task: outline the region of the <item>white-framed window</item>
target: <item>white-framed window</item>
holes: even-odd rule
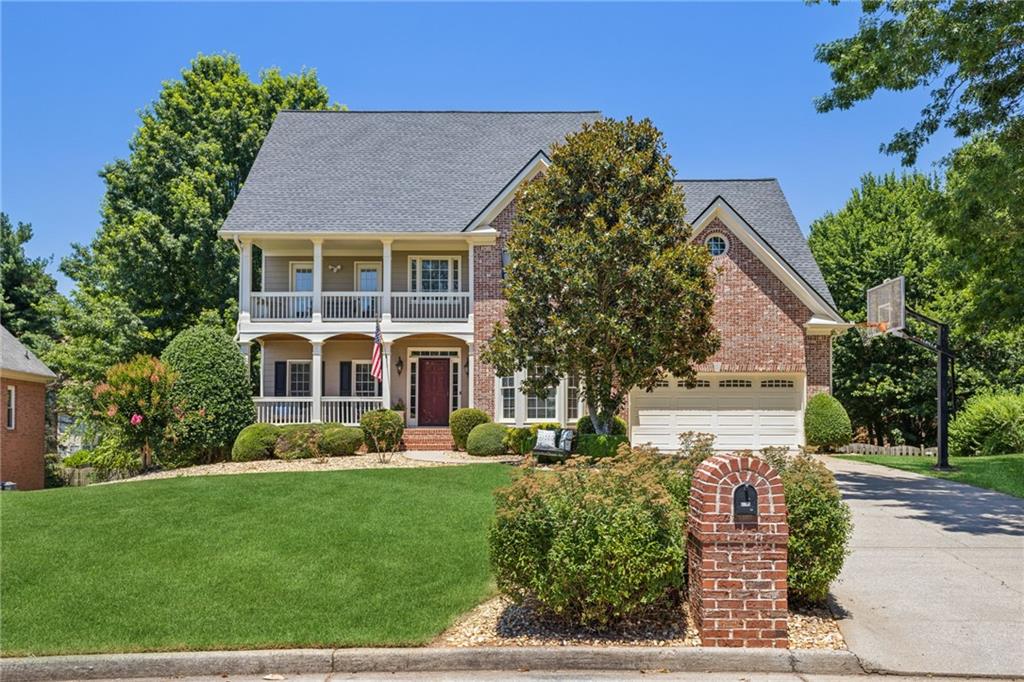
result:
[[[311,292],[313,289],[313,262],[305,262],[291,261],[289,264],[290,274],[289,283],[291,292]]]
[[[359,397],[377,397],[381,388],[380,384],[372,374],[372,365],[371,361],[365,360],[363,361],[353,361],[353,372],[354,376],[353,387],[354,396]]]
[[[373,292],[382,290],[382,263],[378,261],[357,261],[354,265],[354,285],[356,291]]]
[[[309,397],[312,395],[311,388],[311,361],[307,360],[287,360],[288,386],[288,395],[292,397]]]
[[[461,256],[440,257],[410,256],[409,261],[409,292],[435,293],[454,292],[460,291],[460,274]]]
[[[502,421],[515,421],[516,415],[515,376],[499,377],[499,390],[501,410],[501,417]]]
[[[550,387],[544,395],[537,395],[527,394],[527,420],[550,420],[556,418],[557,410],[557,404],[556,390]],[[539,369],[531,366],[528,370],[527,375],[528,379],[538,378],[541,373]]]
[[[705,244],[712,256],[719,256],[727,253],[729,246],[728,240],[723,233],[712,233],[705,240]]]
[[[14,430],[16,425],[16,386],[8,386],[6,392],[5,426],[9,430]]]
[[[794,381],[786,379],[770,379],[768,380],[761,380],[760,385],[761,388],[794,388]]]
[[[570,422],[574,422],[578,420],[581,413],[581,401],[582,397],[580,387],[580,377],[576,374],[571,374],[566,379],[566,419]]]
[[[719,388],[751,388],[753,383],[749,380],[741,379],[727,379],[719,381]]]
[[[710,381],[706,380],[699,379],[695,381],[694,388],[710,388]],[[679,380],[677,383],[677,387],[682,388],[686,388],[686,382],[683,380]]]

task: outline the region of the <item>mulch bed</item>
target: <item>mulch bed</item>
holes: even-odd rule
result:
[[[508,597],[498,596],[485,602],[466,614],[434,641],[430,646],[443,647],[510,646],[515,647],[544,646],[630,646],[665,647],[700,646],[699,636],[688,618],[688,607],[685,603],[677,608],[664,608],[650,611],[641,618],[604,629],[573,626],[555,617],[543,613],[532,603],[514,604]],[[834,620],[827,609],[791,611],[789,619],[790,649],[846,649],[845,644]]]

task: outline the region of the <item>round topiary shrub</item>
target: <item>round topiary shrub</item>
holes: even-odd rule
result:
[[[241,462],[269,459],[273,457],[278,435],[278,428],[270,424],[259,423],[245,427],[236,438],[231,453],[231,460]]]
[[[473,408],[464,408],[452,412],[449,418],[451,433],[456,449],[461,450],[466,449],[467,439],[474,427],[480,424],[492,422],[490,416],[481,410]]]
[[[470,455],[479,456],[495,456],[504,454],[506,450],[505,439],[507,429],[504,425],[493,423],[483,423],[473,428],[467,439],[466,450]]]
[[[810,456],[802,455],[786,463],[780,474],[783,483],[790,533],[788,543],[788,585],[791,596],[797,600],[816,604],[825,603],[830,585],[840,573],[847,553],[847,546],[852,530],[851,514],[848,506],[843,500],[833,475],[822,462]]]
[[[182,406],[187,417],[174,425],[176,448],[193,453],[192,459],[209,461],[223,458],[243,428],[253,423],[256,416],[249,371],[236,343],[223,328],[207,317],[194,326],[181,332],[168,344],[161,356],[162,361],[179,375],[171,391],[171,401]]]
[[[617,435],[615,436],[627,435],[628,426],[625,420],[618,416],[613,417],[609,432],[609,435]],[[577,435],[591,434],[595,433],[592,421],[588,415],[585,415],[578,420],[576,427]]]
[[[322,429],[319,425],[311,424],[297,424],[278,427],[278,434],[275,445],[274,454],[278,459],[287,460],[314,458],[324,456],[321,449]]]
[[[630,456],[606,460],[598,467],[567,466],[544,472],[529,469],[509,487],[496,492],[497,512],[489,533],[490,558],[499,588],[516,600],[535,598],[543,608],[573,622],[589,625],[604,625],[628,618],[653,605],[667,602],[682,587],[686,536],[684,509],[662,484],[670,461],[651,452],[634,451]]]
[[[327,456],[347,456],[354,455],[363,444],[363,431],[357,427],[352,427],[336,424],[324,426],[320,443],[321,453]]]
[[[977,395],[969,399],[951,423],[949,431],[949,443],[951,454],[958,456],[997,455],[1024,452],[1024,395],[1013,393],[996,393],[984,395]]]
[[[852,426],[847,412],[836,398],[826,393],[819,393],[810,398],[807,402],[805,413],[805,433],[807,444],[818,448],[823,451],[828,452],[849,444],[852,439]]]
[[[401,416],[396,412],[389,409],[380,409],[366,412],[360,417],[360,426],[362,430],[365,443],[369,452],[393,452],[398,449],[404,430],[404,426]]]

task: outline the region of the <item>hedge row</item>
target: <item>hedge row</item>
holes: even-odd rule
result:
[[[231,454],[232,461],[252,461],[276,458],[286,460],[318,457],[351,456],[363,445],[363,432],[360,428],[331,423],[275,426],[270,424],[253,424],[243,429],[236,438]]]

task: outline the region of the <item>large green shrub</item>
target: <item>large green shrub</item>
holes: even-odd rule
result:
[[[320,425],[308,424],[297,424],[278,427],[274,451],[274,456],[280,459],[286,460],[316,458],[324,456],[321,447],[321,442],[323,435],[323,431]]]
[[[273,457],[280,429],[270,424],[258,423],[245,427],[236,438],[231,453],[231,460],[241,462],[269,459]]]
[[[528,427],[509,427],[506,431],[504,441],[505,449],[512,453],[519,455],[525,455],[531,452],[536,442],[536,433]]]
[[[256,417],[248,368],[235,342],[219,324],[205,318],[200,323],[181,332],[170,342],[160,357],[179,376],[172,389],[172,398],[189,412],[187,417],[174,425],[177,450],[191,454],[186,459],[211,461],[223,458],[241,430],[252,423]]]
[[[69,468],[79,468],[91,466],[92,450],[86,449],[81,449],[64,458],[60,463],[63,466]]]
[[[466,448],[467,438],[474,427],[480,424],[491,422],[491,417],[481,410],[473,408],[464,408],[452,412],[449,418],[451,433],[456,449],[463,450]]]
[[[828,452],[848,444],[852,439],[852,426],[847,412],[836,398],[826,393],[820,393],[811,397],[807,402],[805,413],[805,433],[807,444]]]
[[[362,430],[357,427],[353,427],[336,424],[329,424],[324,426],[320,445],[322,453],[327,456],[353,456],[363,444],[364,439]]]
[[[393,452],[398,449],[404,430],[404,424],[400,414],[387,408],[365,412],[360,419],[360,426],[363,432],[364,439],[368,452],[385,453]]]
[[[505,442],[506,428],[503,424],[489,423],[483,423],[474,427],[467,438],[466,449],[469,455],[480,456],[496,456],[504,454],[506,450]]]
[[[497,512],[489,534],[490,555],[499,588],[514,598],[534,597],[547,610],[578,623],[603,625],[629,617],[671,596],[682,584],[686,542],[685,512],[661,482],[669,475],[670,461],[650,451],[637,450],[625,457],[612,458],[593,468],[570,464],[548,472],[528,470],[512,485],[496,492]]]
[[[628,442],[628,437],[623,435],[605,435],[589,433],[578,436],[575,449],[578,454],[596,458],[607,457],[615,455],[621,445]]]
[[[615,416],[612,420],[610,428],[609,435],[626,435],[628,430],[628,426],[625,420],[619,416]],[[590,434],[595,433],[592,420],[588,415],[585,415],[578,420],[576,426],[576,430],[579,435]]]
[[[783,483],[790,532],[788,543],[788,585],[790,594],[795,600],[819,604],[826,600],[830,585],[840,573],[847,553],[847,546],[852,530],[851,514],[848,506],[843,500],[833,475],[822,462],[809,455],[802,455],[786,462],[779,473]]]
[[[968,400],[951,423],[949,431],[950,453],[957,456],[994,455],[1024,452],[1024,395],[1015,393],[996,393],[975,396]]]

